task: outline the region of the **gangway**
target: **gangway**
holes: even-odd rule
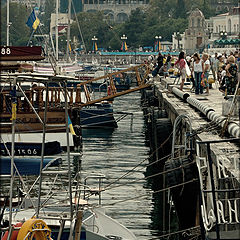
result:
[[[104,101],[111,100],[114,98],[133,92],[146,88],[150,86],[150,84],[146,81],[150,72],[150,67],[146,64],[143,64],[135,66],[126,69],[115,72],[110,73],[103,76],[80,83],[77,86],[76,92],[77,94],[75,103],[79,103],[80,107],[82,107],[90,105]],[[133,71],[135,73],[137,81],[137,86],[134,87],[130,89],[124,90],[117,92],[113,77],[118,75],[119,74],[129,72],[129,71]],[[96,99],[91,99],[89,90],[88,89],[88,85],[96,81],[97,81],[104,79],[109,82],[108,88],[107,95]],[[85,94],[86,100],[86,102],[82,103],[80,98],[82,89],[83,89]]]

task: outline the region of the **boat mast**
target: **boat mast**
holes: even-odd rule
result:
[[[13,193],[14,175],[14,157],[15,139],[15,132],[16,114],[16,100],[17,102],[16,95],[16,79],[15,77],[13,81],[12,100],[12,134],[11,153],[11,170],[10,187],[9,206],[9,232],[7,240],[9,240],[11,239],[12,231],[13,230],[12,227],[12,203]]]
[[[58,16],[59,10],[59,0],[56,0],[56,22],[55,31],[56,45],[56,60],[57,62],[59,58],[58,55],[58,26],[59,14]]]
[[[44,113],[43,130],[42,142],[41,155],[40,169],[39,178],[39,186],[38,197],[38,201],[36,217],[37,217],[38,219],[41,206],[41,199],[42,181],[42,174],[43,166],[44,156],[45,148],[46,130],[47,119],[48,103],[48,97],[49,93],[48,88],[48,84],[47,82],[45,86],[46,90],[45,101],[44,109]]]
[[[6,45],[9,46],[9,30],[10,26],[9,17],[9,6],[10,8],[9,3],[10,0],[7,0],[7,26],[6,39],[7,37],[6,41]]]
[[[69,0],[68,3],[68,21],[67,36],[67,62],[71,61],[70,60],[70,27],[71,11],[71,0]]]
[[[68,97],[67,86],[67,82],[64,82],[63,86],[64,88],[64,92],[65,108],[65,112],[66,130],[67,150],[68,168],[68,188],[69,196],[70,210],[69,208],[70,214],[70,229],[69,240],[73,239],[72,238],[74,221],[73,220],[73,211],[72,194],[72,186],[71,169],[70,151],[69,138],[69,134],[68,117]]]

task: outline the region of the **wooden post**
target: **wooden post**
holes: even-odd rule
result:
[[[82,219],[83,215],[83,211],[81,210],[77,212],[77,218],[75,228],[75,240],[80,240],[81,234]]]
[[[81,86],[77,86],[76,91],[75,103],[81,103]]]

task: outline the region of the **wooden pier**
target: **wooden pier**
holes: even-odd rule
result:
[[[179,192],[170,190],[175,205],[179,221],[179,230],[181,230],[202,225],[202,234],[209,239],[231,239],[239,239],[239,231],[240,209],[238,208],[240,201],[240,167],[239,146],[240,142],[239,119],[239,97],[233,106],[236,108],[232,113],[230,119],[228,114],[231,106],[231,101],[225,100],[223,95],[218,89],[218,84],[214,83],[209,95],[196,95],[193,90],[190,82],[185,84],[183,91],[179,91],[179,84],[174,84],[177,82],[175,78],[161,78],[158,76],[151,79],[152,85],[152,89],[144,90],[143,95],[143,99],[146,110],[147,122],[154,122],[147,125],[151,127],[152,140],[156,142],[152,144],[157,159],[164,156],[159,156],[159,150],[170,137],[175,139],[172,142],[172,157],[165,162],[165,167],[158,171],[171,171],[170,166],[176,166],[171,170],[176,171],[175,175],[170,173],[166,173],[163,187],[170,187],[165,185],[165,182],[176,181],[170,184],[171,189],[180,184],[186,186]],[[162,135],[166,134],[166,129],[162,128],[164,132],[159,132],[159,128],[153,125],[168,123],[169,127],[169,121],[173,128],[172,136],[165,136],[165,142]],[[163,195],[163,215],[168,214],[165,209],[169,209],[167,197]],[[195,192],[194,185],[189,186],[192,182],[188,175],[190,174],[193,181],[197,181],[200,187]],[[195,220],[189,220],[193,217],[190,211],[196,211]],[[162,230],[167,231],[169,226],[165,223]],[[192,162],[186,162],[186,158],[194,160]],[[194,173],[194,167],[188,167],[193,163],[196,170]],[[175,125],[179,127],[174,134]],[[192,208],[186,205],[192,202]],[[180,167],[183,172],[177,172]],[[189,223],[181,225],[185,221]]]

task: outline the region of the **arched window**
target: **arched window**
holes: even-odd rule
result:
[[[228,22],[228,32],[231,33],[231,19],[229,19]]]
[[[216,33],[218,33],[218,26],[216,26]]]
[[[233,27],[234,34],[236,31],[236,24],[234,24],[234,29]]]
[[[201,27],[201,19],[199,17],[197,21],[197,26],[200,27]]]

